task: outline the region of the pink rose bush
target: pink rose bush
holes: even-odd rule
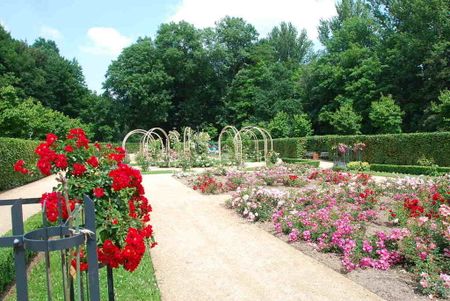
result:
[[[249,221],[271,222],[276,233],[286,235],[290,242],[304,241],[319,251],[336,253],[340,256],[343,269],[346,273],[356,269],[370,268],[384,270],[400,265],[407,268],[416,275],[418,289],[424,294],[445,297],[449,295],[450,267],[450,177],[446,176],[433,179],[416,178],[393,179],[378,184],[367,174],[352,174],[330,170],[306,169],[292,171],[286,165],[277,167],[260,169],[253,173],[242,172],[230,174],[226,179],[234,185],[227,185],[232,191],[232,197],[227,203],[228,208],[232,208]],[[288,181],[299,181],[301,185],[291,185]],[[281,189],[287,186],[292,188]]]

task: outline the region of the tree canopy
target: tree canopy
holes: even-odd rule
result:
[[[86,86],[82,70],[77,61],[62,57],[55,42],[40,38],[31,45],[13,38],[0,26],[0,88],[12,87],[17,98],[29,108],[38,105],[57,111],[90,127],[95,138],[101,140],[120,140],[127,131],[136,128],[164,127],[169,130],[186,126],[201,129],[219,129],[227,124],[242,125],[255,124],[273,129],[274,136],[290,136],[337,133],[341,134],[406,132],[448,130],[448,89],[450,85],[450,22],[448,0],[341,0],[336,3],[337,16],[321,21],[318,31],[320,46],[309,40],[304,29],[295,28],[291,23],[283,22],[276,26],[265,36],[260,36],[254,26],[241,18],[227,16],[209,28],[200,29],[186,22],[161,24],[154,37],[142,37],[123,51],[107,70],[103,95],[94,94]]]

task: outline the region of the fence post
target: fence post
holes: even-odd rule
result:
[[[26,252],[23,244],[23,240],[15,238],[14,241],[15,271],[16,273],[16,293],[18,301],[28,301],[28,289],[27,285],[26,264]],[[22,208],[22,204],[20,200],[17,200],[14,204],[11,209],[12,217],[12,232],[14,236],[18,235],[22,236],[24,233],[23,217]]]
[[[99,286],[98,269],[97,246],[96,237],[95,210],[93,202],[88,196],[84,195],[85,215],[85,227],[93,233],[87,236],[87,240],[86,245],[88,255],[87,258],[88,262],[89,296],[90,300],[100,300]]]

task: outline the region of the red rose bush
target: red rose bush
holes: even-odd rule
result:
[[[153,236],[152,226],[148,224],[152,208],[144,194],[141,172],[123,163],[125,152],[121,147],[103,146],[97,143],[91,144],[85,133],[82,129],[71,129],[64,140],[51,133],[47,135],[46,140],[35,149],[38,159],[36,166],[36,171],[25,167],[26,163],[22,160],[17,161],[14,166],[14,170],[23,174],[30,174],[37,171],[46,176],[57,173],[58,184],[53,191],[42,195],[41,202],[49,222],[57,222],[60,205],[63,220],[69,219],[77,204],[82,205],[83,195],[89,195],[95,203],[99,263],[115,268],[122,266],[129,271],[133,271],[138,267],[147,247],[154,247],[156,243]],[[83,271],[88,267],[82,262]]]

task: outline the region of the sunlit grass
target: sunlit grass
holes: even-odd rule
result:
[[[131,273],[121,268],[114,270],[114,282],[116,301],[126,301],[131,300],[136,301],[140,300],[157,301],[161,300],[160,293],[157,285],[152,263],[150,257],[146,253],[138,269]],[[45,261],[43,256],[33,269],[28,276],[28,282],[29,300],[38,301],[43,301],[47,300],[47,292],[45,266]],[[51,257],[51,284],[53,300],[63,300],[63,295],[61,271],[61,258],[59,252],[52,252]],[[101,300],[108,300],[107,295],[106,268],[100,269],[100,284]],[[4,301],[12,301],[16,300],[16,293],[14,288],[13,291]]]

